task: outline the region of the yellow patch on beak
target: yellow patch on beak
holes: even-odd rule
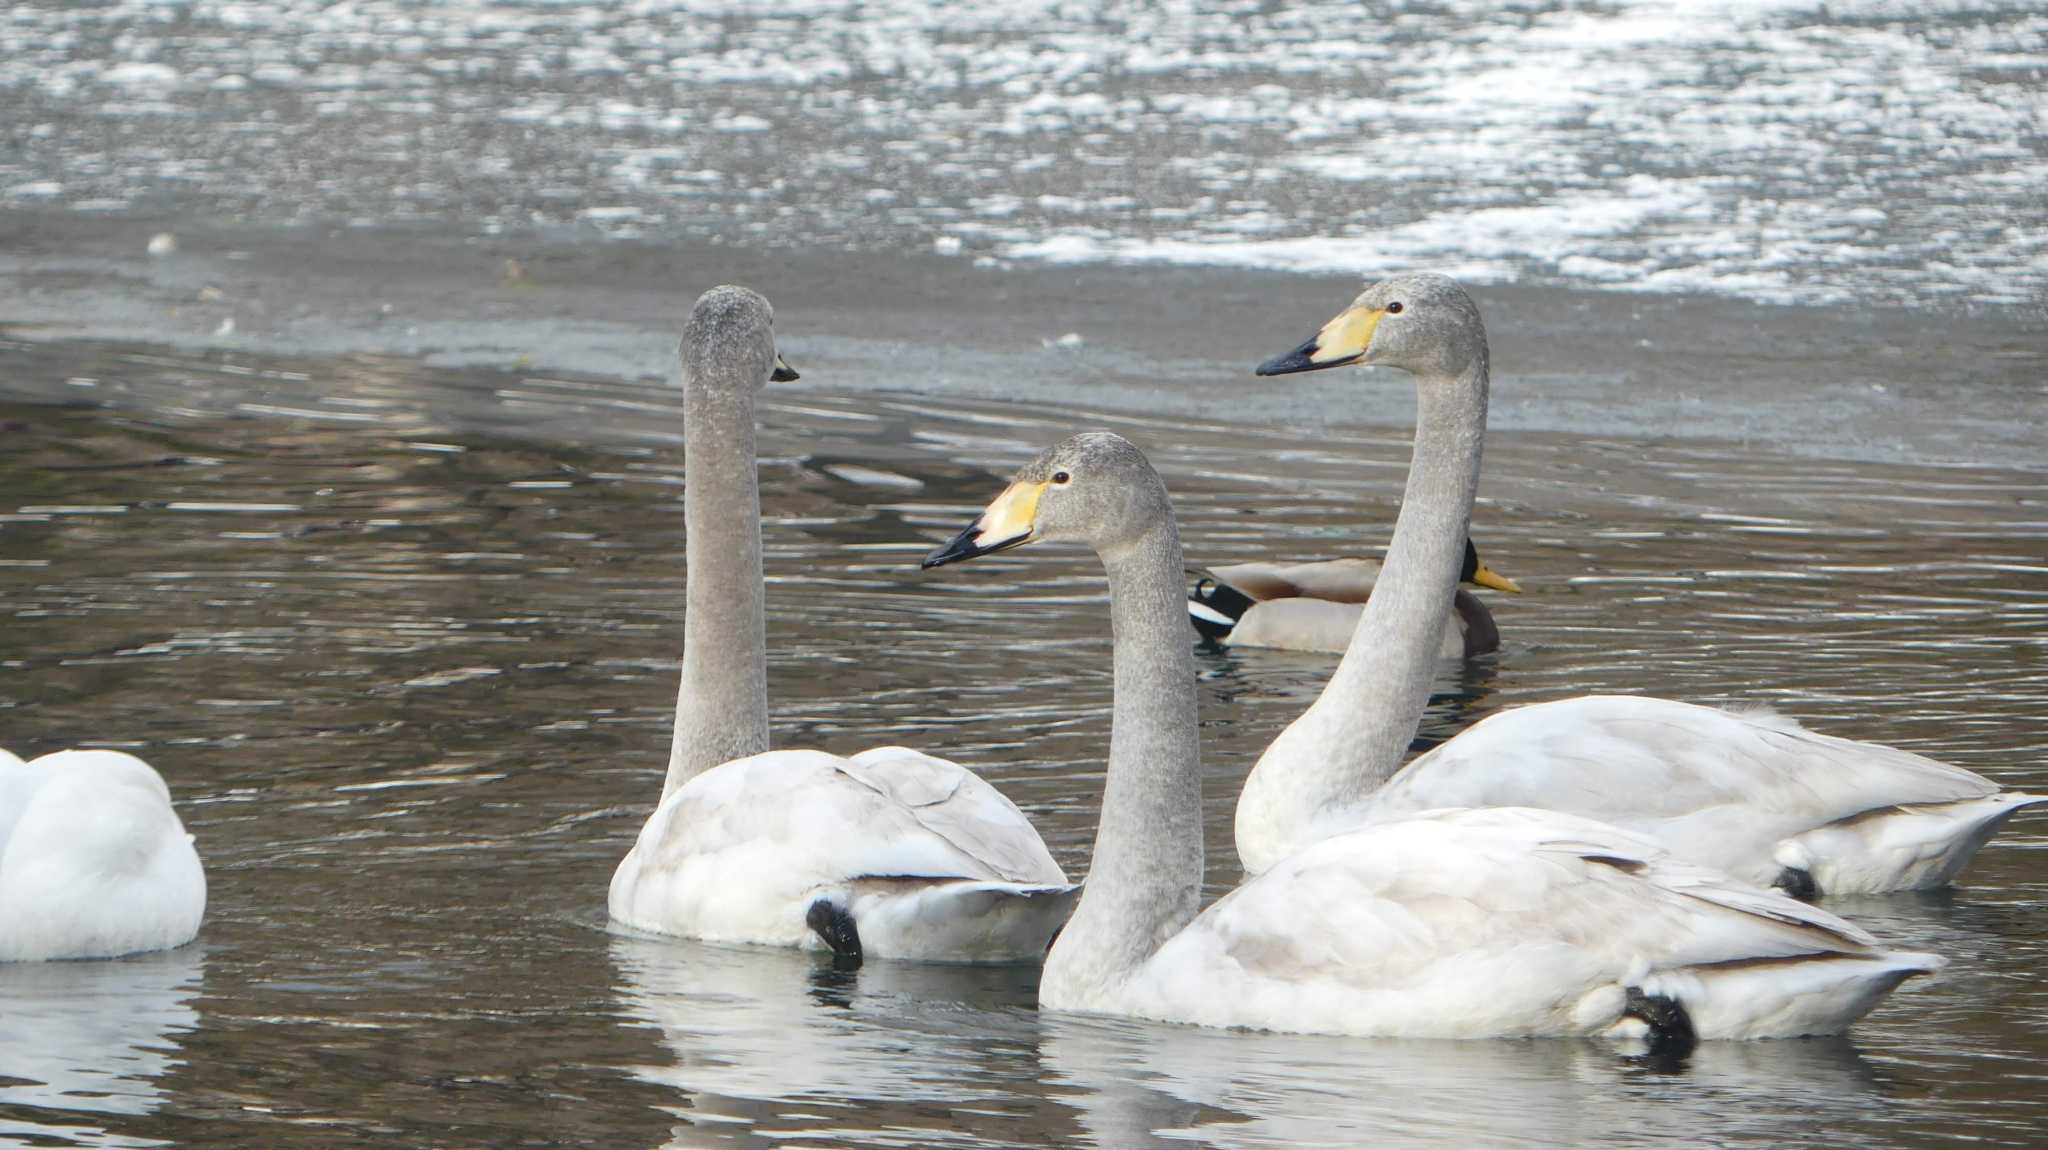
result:
[[[1368,349],[1378,324],[1385,313],[1381,310],[1367,310],[1352,308],[1341,313],[1326,324],[1318,334],[1310,362],[1316,366],[1331,366],[1362,358]]]
[[[1035,529],[1036,508],[1047,485],[1043,482],[1020,482],[1007,487],[986,509],[978,522],[977,545],[985,549],[1020,543],[1028,539]]]
[[[1376,328],[1385,312],[1354,307],[1341,313],[1324,325],[1317,335],[1291,352],[1267,360],[1254,370],[1258,376],[1272,376],[1311,371],[1353,363],[1363,358],[1369,348]]]
[[[1047,483],[1020,481],[1012,484],[988,505],[980,517],[946,544],[932,551],[921,563],[924,568],[929,569],[1011,549],[1029,542],[1034,537],[1036,509]]]
[[[1484,562],[1480,560],[1470,580],[1475,585],[1505,592],[1519,594],[1522,590],[1518,583],[1511,578],[1499,574],[1490,569]]]

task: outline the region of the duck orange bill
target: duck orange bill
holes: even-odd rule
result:
[[[1303,372],[1340,366],[1360,361],[1369,350],[1373,334],[1383,315],[1384,311],[1351,308],[1334,317],[1313,337],[1291,352],[1269,359],[1254,369],[1257,376],[1271,376]]]
[[[1493,571],[1481,560],[1469,581],[1478,586],[1508,593],[1520,594],[1522,590],[1517,581]]]
[[[773,382],[788,382],[795,381],[801,378],[799,373],[778,353],[775,358],[769,379]]]

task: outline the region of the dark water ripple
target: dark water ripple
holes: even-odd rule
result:
[[[1227,1034],[1038,1016],[1029,972],[822,968],[809,959],[612,936],[603,931],[604,884],[658,789],[681,630],[680,456],[672,397],[660,386],[428,370],[390,360],[255,364],[104,348],[8,345],[0,373],[80,380],[78,408],[0,406],[0,732],[24,755],[77,743],[133,747],[164,769],[209,865],[214,897],[200,947],[136,962],[0,969],[0,1136],[51,1145],[620,1144],[1136,1145],[1164,1136],[1220,1145],[1921,1143],[1963,1132],[1992,1146],[2037,1142],[2048,929],[2048,827],[2024,820],[1989,848],[1958,891],[1843,907],[1884,937],[1947,954],[1952,968],[1883,1009],[1847,1040],[1713,1047],[1674,1072],[1576,1043],[1381,1043]],[[1444,676],[1424,736],[1438,739],[1503,706],[1595,689],[1774,704],[1825,730],[1933,752],[2017,786],[2048,787],[2048,500],[2040,472],[1832,463],[1705,447],[1503,435],[1491,442],[1477,540],[1529,593],[1493,600],[1507,650]],[[1383,541],[1406,455],[1394,432],[1318,436],[1151,417],[775,390],[762,418],[777,739],[847,751],[896,740],[945,751],[980,768],[1031,812],[1064,862],[1084,867],[1107,732],[1109,676],[1101,578],[1085,554],[1051,548],[928,577],[914,559],[991,497],[1009,468],[1076,425],[1112,426],[1141,441],[1169,478],[1196,559],[1313,555]],[[1241,772],[1318,687],[1329,661],[1275,652],[1201,657],[1212,844],[1224,844]],[[263,393],[263,373],[299,375],[294,392]],[[1211,887],[1235,881],[1234,858],[1217,852]],[[542,425],[555,447],[510,435]]]

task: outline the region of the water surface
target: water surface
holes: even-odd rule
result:
[[[1894,999],[1845,1039],[1710,1046],[1676,1069],[1575,1042],[1402,1043],[1230,1034],[1038,1014],[1031,971],[829,966],[805,955],[718,949],[607,933],[604,885],[659,790],[682,629],[679,407],[661,385],[428,368],[398,360],[286,361],[87,345],[4,345],[0,377],[65,384],[76,406],[0,405],[0,733],[23,755],[80,743],[134,748],[162,769],[209,866],[212,904],[197,946],[135,961],[0,968],[0,1136],[43,1145],[679,1145],[1130,1146],[1170,1140],[1229,1146],[1929,1143],[1964,1134],[1991,1146],[2038,1142],[2048,946],[2047,827],[2024,818],[1987,849],[1956,891],[1842,906],[1888,941],[1943,952],[1952,967]],[[1491,601],[1507,643],[1497,658],[1445,671],[1424,739],[1440,738],[1499,707],[1597,689],[1777,705],[1825,731],[1906,745],[2036,790],[2048,781],[2048,511],[2041,471],[1827,462],[1715,446],[1506,434],[1492,438],[1475,533],[1490,562],[1529,590]],[[1019,461],[1077,426],[1112,426],[1147,448],[1179,500],[1192,558],[1306,557],[1383,543],[1407,455],[1397,431],[1318,433],[1033,406],[771,389],[761,414],[775,739],[845,752],[898,740],[946,753],[981,770],[1028,810],[1068,869],[1085,871],[1107,735],[1109,659],[1100,571],[1082,551],[1049,547],[927,575],[914,560],[973,514]],[[1331,664],[1316,656],[1205,652],[1201,665],[1210,843],[1225,847],[1235,789],[1258,750],[1311,696]],[[1238,878],[1231,854],[1211,851],[1212,894]],[[292,400],[255,396],[266,378],[293,382]]]
[[[153,214],[170,205],[211,218],[394,224],[440,220],[470,236],[570,223],[618,235],[707,238],[742,247],[932,250],[970,260],[1168,261],[1373,273],[1426,263],[1478,279],[1724,294],[1789,302],[2038,305],[2048,294],[2042,186],[2048,182],[2048,16],[2031,0],[1744,0],[1384,4],[1239,0],[996,0],[965,6],[925,0],[649,0],[628,4],[511,0],[127,1],[16,0],[0,28],[0,205],[61,204],[84,211]]]

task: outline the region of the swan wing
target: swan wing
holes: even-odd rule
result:
[[[4,857],[9,836],[26,808],[33,792],[48,775],[46,771],[30,769],[25,762],[4,749],[0,749],[0,857]]]
[[[193,842],[171,805],[168,787],[154,769],[134,756],[110,750],[71,750],[45,755],[31,762],[0,765],[0,837],[0,961],[111,957],[178,946],[196,936],[206,904],[206,879]]]
[[[840,771],[904,805],[923,826],[1006,881],[1035,884],[1065,884],[1068,880],[1030,820],[1007,796],[973,772],[953,762],[899,745],[869,749],[842,762]]]
[[[1892,980],[1939,964],[1923,956],[1886,956],[1861,931],[1827,912],[1675,860],[1642,837],[1569,815],[1525,809],[1433,812],[1365,827],[1318,842],[1224,897],[1166,944],[1123,989],[1136,1013],[1209,1025],[1366,1035],[1459,1037],[1603,1033],[1621,1022],[1632,990],[1652,985],[1668,989],[1718,1034],[1757,1036],[1775,1026],[1799,1033],[1841,1029],[1876,1001],[1837,996],[1810,1010],[1757,1015],[1718,990],[1712,971],[1782,969],[1778,983],[1802,988],[1882,975]],[[1832,963],[1825,978],[1801,967]]]
[[[609,901],[611,918],[632,928],[710,940],[792,946],[821,946],[807,919],[818,901],[854,917],[867,954],[974,961],[1036,957],[1063,920],[1067,902],[1035,898],[1047,887],[1067,888],[1055,865],[1048,881],[1013,879],[989,859],[1024,852],[1010,837],[1030,825],[1011,804],[993,805],[977,786],[1000,798],[987,784],[943,760],[913,761],[909,752],[857,762],[816,751],[783,750],[731,761],[704,772],[669,794],[643,827],[634,847],[613,876]],[[995,828],[972,825],[977,811],[995,811]],[[1016,908],[991,910],[1005,895],[1020,901]],[[932,764],[951,767],[970,780],[955,778]]]
[[[1578,813],[1644,833],[1685,857],[1760,883],[1771,882],[1781,866],[1773,857],[1780,841],[1820,826],[1893,805],[1960,802],[1992,795],[1997,787],[1979,775],[1910,752],[1813,733],[1790,720],[1767,712],[1737,712],[1658,699],[1623,696],[1587,696],[1502,711],[1407,765],[1367,802],[1374,817],[1449,806],[1538,805]]]

